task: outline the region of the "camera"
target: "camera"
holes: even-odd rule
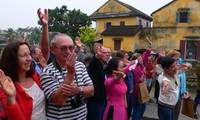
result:
[[[76,96],[73,100],[72,98],[71,104],[73,108],[76,108],[86,104],[87,101],[86,98],[85,98],[81,96]]]

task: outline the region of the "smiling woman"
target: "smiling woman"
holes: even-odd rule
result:
[[[40,119],[42,120],[46,120],[45,103],[45,98],[39,79],[39,75],[34,69],[32,63],[32,58],[30,54],[30,48],[28,44],[29,43],[24,42],[16,41],[18,42],[13,42],[8,44],[3,51],[0,63],[0,86],[1,84],[0,93],[0,102],[2,105],[2,111],[4,111],[4,116],[0,116],[0,118],[2,117],[10,119],[31,120],[29,119],[36,120]],[[36,105],[35,103],[37,103],[37,107]]]

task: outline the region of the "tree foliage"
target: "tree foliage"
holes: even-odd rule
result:
[[[7,32],[6,30],[7,34],[5,35],[5,39],[9,42],[11,42],[17,40],[24,40],[29,41],[30,45],[39,44],[40,42],[41,33],[41,29],[37,27],[33,28],[34,27],[29,27],[25,28],[18,28],[17,30],[11,29],[13,28],[8,28]]]
[[[32,28],[32,30],[31,34],[27,35],[27,39],[28,39],[31,45],[38,44],[40,44],[41,36],[41,32],[40,28],[36,27],[34,28]]]
[[[55,9],[50,9],[48,10],[49,16],[49,31],[54,32],[58,32],[65,33],[71,36],[73,40],[78,34],[80,26],[90,26],[91,24],[91,22],[88,15],[87,17],[87,14],[83,13],[79,10],[69,10],[68,11],[67,6],[64,5],[60,8],[56,7]]]
[[[11,42],[17,38],[17,34],[14,29],[10,28],[8,28],[7,33],[5,36],[5,39],[9,42]]]
[[[93,43],[94,39],[96,35],[96,31],[92,28],[88,26],[82,26],[84,27],[80,27],[79,31],[80,30],[79,32],[80,40],[85,44],[90,47],[90,50]]]

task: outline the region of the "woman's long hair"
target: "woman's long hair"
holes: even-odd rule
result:
[[[16,42],[12,42],[7,45],[4,49],[1,57],[0,64],[0,69],[2,69],[4,71],[5,75],[10,77],[11,78],[13,82],[19,82],[19,68],[18,51],[20,46],[25,44],[25,45],[29,46],[28,47],[30,51],[30,47],[27,42],[14,41]],[[33,67],[32,63],[30,69],[26,74],[26,77],[30,77],[34,74],[35,70]]]

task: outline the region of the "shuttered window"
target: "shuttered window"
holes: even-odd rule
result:
[[[187,37],[183,38],[186,40],[180,40],[180,45],[181,55],[182,55],[181,57],[185,59],[193,61],[196,60],[200,60],[200,51],[199,53],[200,49],[200,37],[196,36],[192,36],[194,37]]]
[[[197,41],[191,41],[187,40],[186,43],[186,59],[196,59],[197,45]]]
[[[121,49],[121,40],[115,40],[114,43],[114,50],[116,50],[116,51]]]
[[[176,14],[176,22],[179,23],[188,23],[190,20],[190,12],[188,11],[178,11]]]
[[[117,50],[115,51],[120,50],[121,50],[121,40],[122,42],[123,38],[113,38],[114,44],[114,50]]]
[[[120,26],[125,26],[125,21],[120,21]]]
[[[111,22],[106,22],[105,25],[105,29],[107,29],[110,25],[111,27]]]

